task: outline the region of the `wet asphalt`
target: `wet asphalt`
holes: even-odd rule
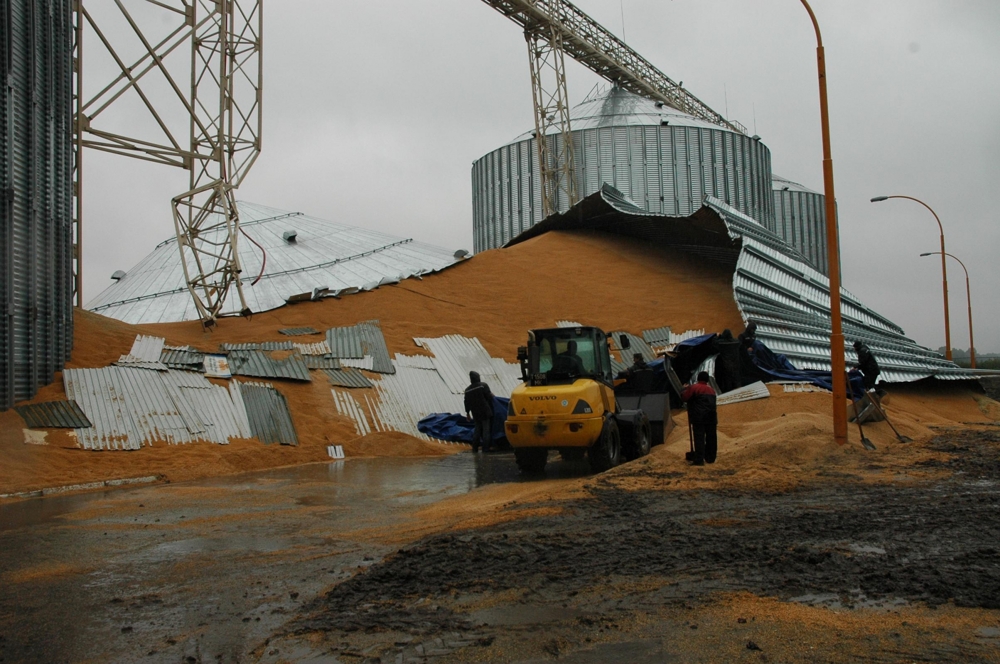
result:
[[[521,481],[511,455],[462,454],[432,459],[355,459],[182,484],[147,486],[73,495],[53,496],[0,504],[0,662],[245,662],[250,651],[324,590],[379,561],[390,551],[384,546],[340,536],[348,531],[390,525],[417,509],[488,483]],[[585,467],[562,472],[586,473]]]

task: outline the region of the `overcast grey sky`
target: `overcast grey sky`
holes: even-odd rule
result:
[[[452,248],[471,248],[471,163],[533,126],[527,52],[520,28],[479,0],[266,0],[263,152],[237,197]],[[923,345],[936,348],[944,344],[940,261],[917,254],[938,249],[938,231],[932,215],[916,203],[898,200],[869,204],[875,195],[903,194],[920,198],[934,208],[944,224],[948,251],[962,259],[970,270],[977,346],[981,352],[1000,352],[1000,205],[995,201],[1000,178],[1000,3],[993,0],[813,0],[826,47],[836,188],[840,216],[844,286]],[[578,5],[632,47],[719,112],[743,123],[771,149],[773,172],[821,192],[823,188],[814,32],[798,0],[578,0]],[[169,200],[186,189],[186,172],[92,152],[85,156],[84,241],[85,302],[105,288],[113,271],[130,268],[173,232]],[[953,347],[968,348],[965,283],[960,265],[948,262]],[[601,79],[576,63],[567,60],[570,101],[577,104]]]

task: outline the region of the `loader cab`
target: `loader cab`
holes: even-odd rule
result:
[[[590,327],[563,328],[538,329],[530,332],[528,346],[519,349],[523,379],[531,385],[546,385],[569,384],[580,378],[593,379],[610,386],[614,384],[607,335],[598,328]]]

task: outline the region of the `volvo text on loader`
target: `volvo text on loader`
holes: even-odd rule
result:
[[[669,401],[664,394],[647,397],[652,407],[632,399],[640,407],[624,410],[616,398],[609,346],[610,338],[599,328],[582,326],[567,328],[536,329],[529,332],[528,345],[517,349],[524,383],[512,391],[505,428],[507,438],[514,450],[517,463],[522,472],[536,473],[543,471],[550,450],[558,451],[564,459],[581,459],[586,454],[593,471],[600,472],[618,465],[622,458],[633,459],[648,454],[651,444],[663,442],[665,416],[669,422]],[[624,335],[619,344],[622,349],[630,347]]]

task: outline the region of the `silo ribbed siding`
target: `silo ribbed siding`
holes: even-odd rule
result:
[[[809,190],[795,183],[776,177],[774,181],[774,221],[764,225],[805,256],[810,264],[820,272],[829,276],[825,220],[825,195]]]
[[[0,71],[5,82],[0,97],[0,194],[0,320],[0,410],[35,395],[40,386],[50,383],[54,373],[62,368],[72,348],[72,247],[71,234],[72,130],[72,28],[70,0],[53,0],[43,3],[26,0],[5,0],[0,13]]]
[[[575,175],[580,199],[599,190],[604,182],[612,185],[650,212],[687,216],[700,208],[706,195],[714,196],[767,226],[774,215],[769,149],[758,140],[655,106],[653,102],[616,90],[605,98],[585,102],[574,109],[573,128]],[[528,134],[482,157],[472,165],[474,246],[476,251],[499,247],[542,219],[541,192],[537,172],[535,139]],[[570,206],[563,191],[559,192],[558,209],[565,212]],[[562,137],[551,135],[547,138],[560,152]]]

